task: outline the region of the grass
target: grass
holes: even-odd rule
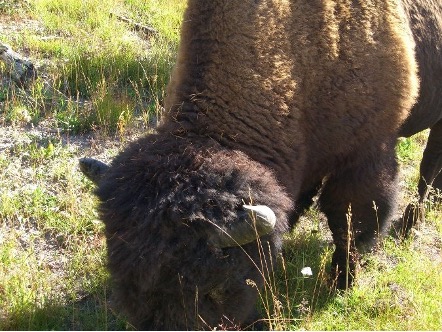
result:
[[[29,56],[38,66],[41,78],[24,91],[5,81],[6,69],[0,62],[0,122],[2,133],[0,137],[0,330],[113,330],[132,329],[129,325],[109,307],[109,278],[106,268],[105,242],[102,223],[98,220],[92,184],[81,175],[76,165],[79,156],[92,155],[108,161],[131,136],[133,128],[148,126],[152,119],[160,115],[161,102],[176,52],[181,14],[185,6],[185,0],[87,0],[0,0],[0,28],[16,27],[0,36],[0,40]],[[427,203],[427,220],[415,230],[408,241],[400,242],[389,236],[381,242],[377,251],[364,256],[355,287],[347,292],[336,292],[327,286],[333,245],[323,215],[313,208],[303,218],[294,231],[286,236],[283,255],[278,262],[270,262],[276,268],[267,287],[261,291],[260,309],[273,330],[303,329],[314,330],[388,329],[395,330],[438,330],[442,325],[442,290],[441,269],[442,209],[438,192]],[[401,140],[396,150],[401,164],[401,202],[417,201],[415,192],[419,174],[418,167],[428,131]],[[131,20],[156,28],[159,36],[153,37],[134,31],[130,25],[119,20],[116,15],[123,15]],[[312,268],[313,276],[307,277],[300,272],[303,267]]]
[[[439,298],[428,293],[431,288],[435,292],[442,291],[442,283],[440,279],[440,263],[436,262],[419,250],[410,248],[410,243],[399,246],[392,240],[387,240],[382,247],[383,253],[381,257],[375,256],[369,257],[363,272],[358,281],[358,285],[347,294],[340,294],[330,301],[322,311],[314,313],[311,318],[302,324],[302,328],[317,330],[329,329],[338,330],[429,330],[438,330],[441,325],[441,312],[442,306]]]
[[[361,271],[355,287],[349,292],[344,294],[340,293],[324,302],[321,310],[311,310],[299,325],[294,325],[296,329],[322,330],[326,329],[339,330],[428,330],[438,330],[441,325],[441,304],[439,295],[442,288],[440,277],[440,262],[435,262],[433,258],[420,250],[412,247],[409,243],[398,245],[394,239],[387,239],[381,246],[379,253],[368,255],[365,259],[364,267]],[[431,288],[435,293],[428,293]]]
[[[107,276],[105,266],[104,245],[102,235],[103,227],[95,218],[95,202],[90,193],[91,187],[78,172],[74,166],[77,158],[77,151],[72,147],[63,147],[61,143],[24,134],[27,139],[1,154],[0,217],[0,295],[0,329],[75,329],[76,319],[81,319],[81,328],[87,328],[87,318],[84,322],[82,316],[90,316],[94,311],[98,312],[89,327],[105,329],[106,325],[97,325],[99,316],[103,316],[107,311],[103,298]],[[90,298],[98,301],[92,312],[81,313],[85,301]]]
[[[58,126],[72,132],[83,132],[98,128],[112,133],[117,130],[124,132],[124,128],[134,123],[133,118],[129,116],[128,110],[136,110],[134,116],[142,119],[142,125],[146,125],[151,116],[158,116],[158,112],[175,58],[182,12],[186,2],[181,0],[146,1],[138,0],[113,0],[109,1],[89,0],[30,0],[29,2],[17,1],[17,6],[2,5],[0,12],[12,15],[14,11],[22,12],[27,8],[26,13],[33,21],[27,21],[16,18],[22,25],[22,29],[14,30],[2,37],[1,41],[11,44],[18,49],[26,49],[44,75],[25,95],[18,95],[21,91],[2,89],[0,96],[8,96],[5,111],[9,118],[15,118],[17,108],[26,108],[28,113],[33,115],[32,122],[37,123],[46,116],[54,116]],[[117,18],[124,15],[135,22],[151,26],[158,31],[158,36],[154,37],[135,32],[130,24],[121,21]]]

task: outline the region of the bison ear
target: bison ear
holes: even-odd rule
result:
[[[272,232],[276,224],[276,215],[269,207],[262,205],[253,206],[251,205],[243,205],[244,210],[248,213],[248,217],[237,221],[228,227],[224,228],[217,226],[214,233],[209,236],[209,242],[216,247],[223,248],[239,246],[247,244],[254,241],[259,237],[266,235]]]
[[[97,185],[105,172],[106,172],[109,167],[108,165],[102,162],[95,159],[89,158],[81,158],[79,161],[79,165],[80,169],[84,174],[87,177]]]

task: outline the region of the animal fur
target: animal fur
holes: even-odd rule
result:
[[[148,329],[190,329],[246,326],[257,319],[255,308],[257,289],[263,286],[267,270],[261,266],[273,261],[280,248],[282,235],[311,201],[311,196],[321,187],[320,206],[327,216],[336,248],[333,258],[333,270],[340,288],[353,278],[355,259],[362,248],[369,248],[391,219],[395,206],[397,168],[394,149],[398,133],[418,96],[419,81],[410,11],[421,8],[441,11],[432,1],[360,0],[189,0],[183,22],[180,49],[165,103],[167,114],[157,133],[132,142],[98,179],[97,194],[101,201],[100,214],[106,226],[109,266],[115,288],[115,297],[121,309],[136,327]],[[227,227],[246,217],[241,206],[249,203],[267,205],[275,212],[277,223],[274,232],[242,247],[215,248],[208,240],[215,227]],[[347,214],[351,208],[351,256],[347,262],[348,229]]]
[[[292,225],[304,208],[303,204],[310,201],[309,195],[322,185],[321,208],[327,216],[337,246],[333,263],[342,267],[347,265],[347,212],[351,205],[357,247],[369,247],[386,226],[394,213],[395,205],[397,168],[394,149],[399,129],[416,100],[419,86],[418,69],[415,57],[415,45],[403,2],[395,1],[283,1],[212,2],[190,1],[182,31],[182,40],[177,63],[168,92],[166,107],[170,112],[160,132],[181,135],[191,132],[203,136],[209,136],[228,148],[242,151],[254,160],[270,168],[291,198],[297,202],[291,218]],[[346,278],[340,277],[338,281],[340,287],[345,287]],[[373,201],[379,209],[373,210]]]
[[[424,219],[425,212],[424,207],[424,201],[428,198],[431,187],[442,192],[442,73],[442,2],[437,0],[420,1],[404,0],[405,7],[416,44],[416,58],[418,62],[421,90],[418,100],[411,113],[401,128],[400,135],[408,137],[427,128],[431,128],[428,140],[421,163],[418,188],[419,200],[417,204],[409,204],[404,213],[401,225],[403,235],[407,235],[416,222]]]
[[[257,299],[256,287],[263,287],[266,267],[261,266],[276,261],[276,254],[281,246],[281,236],[287,229],[287,215],[292,203],[269,170],[249,158],[241,152],[223,148],[216,142],[196,137],[186,138],[151,135],[134,143],[114,160],[113,164],[100,184],[97,193],[101,200],[101,217],[105,221],[110,271],[115,285],[115,295],[118,305],[136,327],[143,329],[179,330],[238,326],[245,323],[252,323],[257,317],[254,305]],[[272,206],[278,221],[273,235],[260,238],[261,251],[256,242],[244,246],[221,249],[211,245],[208,240],[215,227],[228,226],[247,217],[242,207],[245,202]],[[257,286],[248,285],[247,280],[252,280]]]

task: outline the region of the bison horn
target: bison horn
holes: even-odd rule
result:
[[[103,175],[107,170],[109,167],[108,165],[102,162],[95,159],[89,158],[81,158],[79,161],[79,165],[80,169],[84,174],[87,177],[96,184],[98,184]]]
[[[211,236],[210,241],[215,247],[222,248],[238,246],[244,245],[254,241],[259,237],[266,235],[272,232],[276,223],[276,217],[274,212],[269,207],[262,205],[253,206],[249,205],[243,205],[243,208],[250,213],[250,217],[233,224],[227,229],[221,228],[217,228],[215,233]]]

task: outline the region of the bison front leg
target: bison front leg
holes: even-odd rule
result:
[[[419,220],[424,220],[425,215],[424,204],[429,195],[430,189],[431,188],[442,190],[442,121],[440,121],[432,127],[430,133],[420,166],[420,176],[418,186],[419,199],[418,204],[409,204],[404,213],[400,232],[402,237],[407,237],[411,229]]]
[[[297,224],[301,215],[303,215],[314,203],[314,197],[318,194],[320,190],[322,185],[322,180],[313,186],[308,190],[302,191],[299,196],[295,204],[295,208],[292,212],[289,217],[289,225],[292,230]]]
[[[326,214],[336,248],[332,260],[332,273],[338,289],[344,289],[352,285],[355,274],[355,270],[359,255],[371,249],[390,221],[396,204],[396,192],[397,164],[395,158],[394,143],[375,151],[365,158],[356,157],[350,167],[344,167],[330,176],[326,182],[320,200],[320,208]]]

